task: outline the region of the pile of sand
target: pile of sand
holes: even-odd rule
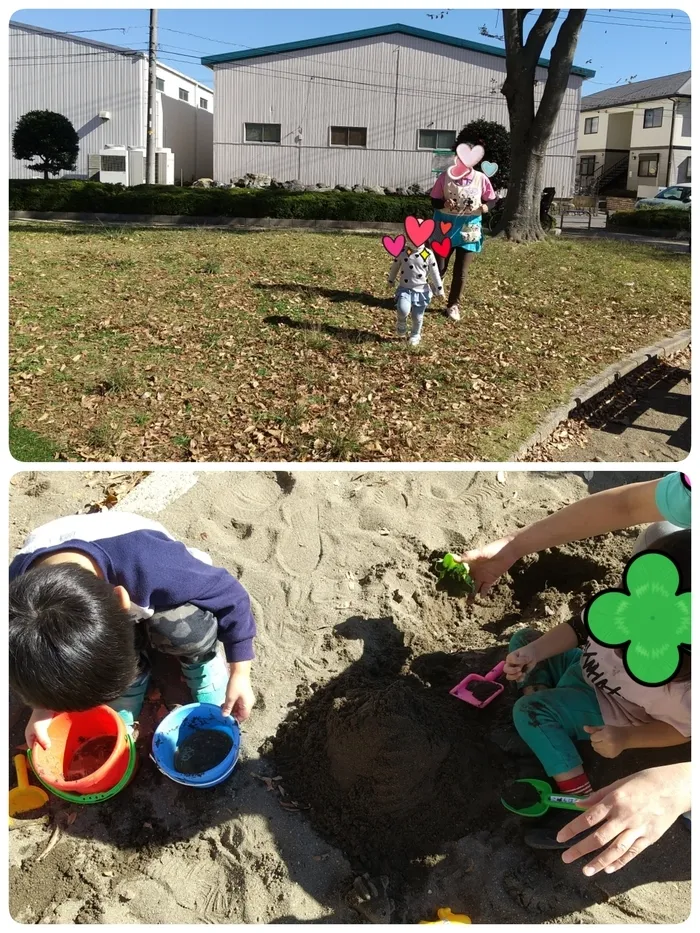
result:
[[[335,684],[332,690],[321,689],[288,718],[273,743],[273,753],[288,789],[311,806],[310,817],[316,827],[347,854],[359,869],[393,875],[410,861],[430,854],[445,842],[459,838],[475,826],[483,826],[494,806],[493,773],[504,766],[503,755],[488,741],[487,734],[494,718],[485,711],[481,712],[439,691],[425,687],[415,675],[364,680],[360,672]]]

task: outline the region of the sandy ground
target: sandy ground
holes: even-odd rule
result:
[[[149,707],[142,718],[141,766],[133,785],[111,802],[79,809],[52,799],[51,822],[26,824],[10,832],[11,916],[23,923],[295,923],[364,922],[346,900],[355,878],[366,871],[388,877],[387,898],[373,905],[372,917],[399,923],[432,918],[440,905],[468,913],[476,922],[672,923],[688,918],[690,903],[690,836],[675,825],[659,843],[618,874],[588,879],[554,853],[535,854],[522,845],[523,820],[506,814],[498,802],[499,788],[510,776],[540,776],[537,764],[519,744],[510,722],[511,692],[481,712],[448,696],[447,689],[470,670],[485,670],[501,656],[509,635],[524,621],[546,630],[599,587],[613,583],[632,547],[633,534],[611,536],[549,554],[517,568],[484,604],[471,606],[438,590],[430,570],[430,554],[487,540],[601,487],[640,478],[631,474],[360,472],[326,473],[209,473],[154,516],[188,544],[209,550],[214,560],[238,575],[251,594],[259,626],[254,682],[259,704],[244,729],[242,760],[228,783],[208,791],[190,791],[166,780],[148,759],[148,735],[163,708]],[[11,487],[10,547],[15,548],[33,526],[93,502],[92,473],[18,474]],[[597,783],[639,767],[638,758],[590,762]],[[159,683],[166,706],[179,699],[177,678]],[[26,713],[14,710],[11,741],[21,743]],[[62,827],[56,846],[39,861],[57,825]]]

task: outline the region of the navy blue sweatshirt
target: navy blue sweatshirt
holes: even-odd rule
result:
[[[254,656],[253,641],[256,631],[248,592],[226,569],[213,567],[209,556],[176,540],[158,523],[140,516],[123,512],[110,511],[88,515],[69,516],[55,520],[33,531],[10,565],[10,580],[26,572],[37,558],[61,551],[72,550],[86,554],[95,562],[106,581],[125,588],[131,599],[131,611],[136,620],[148,620],[156,610],[171,608],[189,603],[213,613],[218,621],[219,640],[223,643],[228,661],[252,660]]]

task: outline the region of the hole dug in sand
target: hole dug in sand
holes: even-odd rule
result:
[[[513,779],[522,776],[523,761],[502,751],[491,737],[512,731],[511,709],[515,694],[510,688],[484,710],[450,697],[448,690],[470,672],[485,674],[503,657],[507,647],[500,633],[532,612],[545,586],[552,604],[564,612],[582,588],[608,586],[619,582],[623,561],[631,547],[628,540],[611,538],[551,551],[514,567],[513,582],[506,578],[481,605],[453,599],[436,589],[434,577],[428,574],[414,612],[380,620],[352,619],[335,628],[336,634],[364,641],[363,655],[336,678],[301,697],[268,746],[287,789],[310,806],[309,817],[319,832],[347,854],[357,868],[376,873],[402,873],[411,863],[439,853],[446,844],[475,831],[497,832],[508,818],[500,802],[501,791]],[[534,757],[527,762],[526,776],[542,776]],[[555,624],[543,614],[543,627]]]

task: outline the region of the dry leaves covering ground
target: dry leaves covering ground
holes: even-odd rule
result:
[[[437,312],[427,314],[422,345],[415,351],[394,336],[392,290],[385,284],[389,258],[376,237],[277,232],[239,233],[204,230],[115,230],[15,225],[11,232],[11,400],[14,425],[40,433],[61,459],[216,461],[456,461],[508,459],[546,413],[577,384],[626,354],[690,325],[690,257],[612,241],[554,239],[527,247],[493,240],[475,263],[461,324],[453,325]]]

